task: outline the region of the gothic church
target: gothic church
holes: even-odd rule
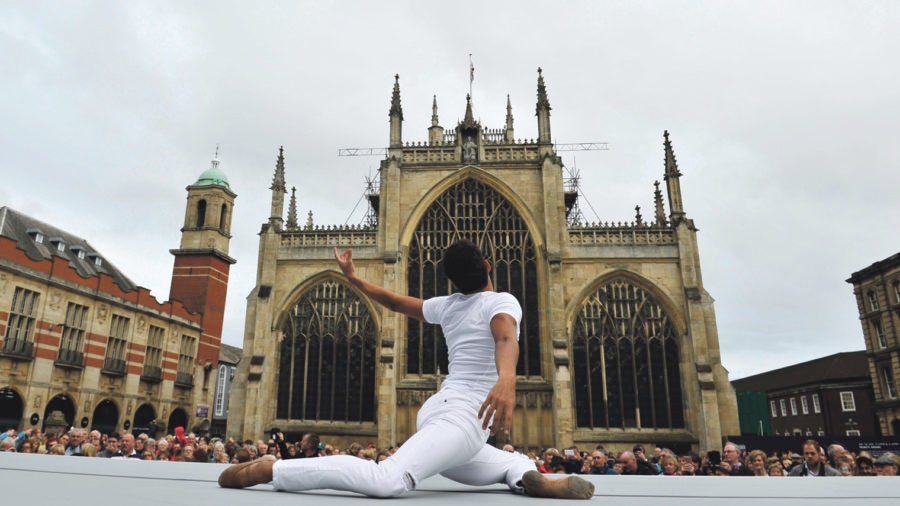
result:
[[[447,131],[439,124],[436,99],[427,142],[403,143],[399,78],[395,78],[390,108],[389,146],[381,163],[379,187],[368,196],[373,218],[363,227],[320,227],[298,224],[295,197],[292,193],[284,220],[286,188],[283,150],[278,155],[272,186],[271,213],[260,234],[257,283],[248,300],[243,356],[233,385],[228,427],[231,433],[254,439],[277,427],[293,436],[310,430],[341,446],[372,441],[383,447],[400,444],[414,432],[417,409],[438,388],[447,370],[446,347],[439,328],[387,312],[352,288],[336,268],[331,247],[352,248],[360,276],[397,292],[424,298],[451,293],[439,262],[444,247],[462,237],[479,243],[491,263],[494,287],[514,294],[522,305],[516,418],[508,441],[521,450],[573,445],[625,449],[638,442],[701,449],[720,447],[722,437],[739,431],[735,396],[721,361],[712,299],[702,284],[695,226],[687,216],[681,197],[679,168],[666,132],[664,176],[669,214],[657,182],[654,220],[621,224],[583,224],[573,214],[579,195],[565,185],[562,162],[551,140],[549,100],[543,77],[538,69],[536,113],[539,138],[527,141],[515,140],[510,103],[503,129],[488,129],[474,119],[469,98],[463,121]]]

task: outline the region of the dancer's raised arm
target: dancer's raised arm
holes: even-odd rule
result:
[[[373,284],[356,275],[352,257],[352,249],[347,249],[340,253],[334,246],[334,256],[341,270],[351,283],[373,300],[390,310],[424,321],[424,317],[422,309],[423,299],[398,294],[382,287]]]

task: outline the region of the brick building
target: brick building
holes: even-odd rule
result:
[[[744,392],[763,392],[767,403],[768,424],[772,435],[817,437],[826,436],[880,436],[874,413],[874,400],[865,351],[840,353],[743,378],[731,382],[740,399]],[[741,428],[741,434],[758,434],[758,423],[752,422]]]
[[[235,196],[215,160],[212,166],[187,188],[188,200],[180,247],[170,251],[175,257],[169,301],[160,302],[145,288],[136,285],[107,258],[83,238],[7,207],[0,207],[0,415],[0,426],[17,428],[40,427],[54,432],[70,426],[112,431],[148,431],[154,419],[159,429],[208,427],[221,341],[223,316],[231,259],[228,255],[232,209]]]

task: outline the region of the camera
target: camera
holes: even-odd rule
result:
[[[565,448],[564,453],[567,457],[573,456],[575,455],[575,451],[572,449],[566,449]]]
[[[278,428],[272,428],[270,432],[270,437],[272,440],[277,442],[279,440],[277,434],[282,431]]]
[[[721,463],[721,453],[718,451],[710,451],[707,453],[708,461],[708,468],[711,473],[715,473],[718,469]]]

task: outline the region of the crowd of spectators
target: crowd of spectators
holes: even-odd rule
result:
[[[813,440],[808,440],[802,444],[802,455],[787,451],[768,454],[760,450],[753,450],[745,453],[738,445],[729,442],[725,444],[722,451],[706,451],[678,454],[664,447],[655,447],[649,456],[642,445],[635,445],[631,451],[611,452],[598,445],[592,452],[581,451],[576,447],[565,448],[561,454],[556,448],[546,449],[540,456],[529,454],[535,461],[539,471],[545,473],[686,476],[763,476],[774,477],[797,476],[896,476],[900,467],[900,458],[889,452],[883,453],[876,459],[866,452],[850,452],[837,443],[824,448]]]
[[[896,476],[900,467],[900,458],[892,453],[884,453],[875,458],[865,451],[853,452],[836,443],[822,448],[815,440],[807,440],[799,449],[801,453],[786,451],[767,454],[759,449],[744,453],[736,443],[726,443],[721,451],[706,451],[678,454],[664,447],[655,447],[649,455],[641,444],[629,451],[613,452],[599,446],[588,452],[574,446],[563,449],[549,448],[538,454],[530,452],[526,455],[533,460],[538,471],[544,473],[621,475],[693,476],[766,476],[773,477],[796,476]],[[174,433],[155,439],[145,434],[108,434],[76,428],[60,434],[46,434],[37,429],[30,429],[20,432],[12,429],[0,434],[0,451],[103,458],[212,463],[239,463],[270,455],[283,459],[325,457],[333,455],[350,455],[377,462],[384,460],[396,451],[398,447],[378,448],[374,442],[364,446],[355,442],[344,449],[322,442],[316,433],[305,433],[299,441],[288,442],[282,432],[275,430],[267,440],[236,440],[185,433],[183,427],[176,427]],[[505,445],[503,451],[517,451],[512,445]]]
[[[381,461],[392,454],[397,448],[378,449],[373,442],[364,447],[355,443],[344,449],[321,443],[318,436],[313,433],[305,434],[300,441],[288,442],[282,432],[275,432],[269,440],[247,440],[241,441],[186,433],[182,427],[176,427],[174,433],[155,439],[146,434],[116,433],[103,434],[99,431],[73,428],[66,432],[57,434],[46,434],[35,428],[19,432],[13,429],[0,433],[0,452],[10,452],[120,459],[133,459],[184,462],[217,463],[237,463],[249,461],[270,453],[280,459],[307,458],[341,454],[351,455],[370,460]]]

